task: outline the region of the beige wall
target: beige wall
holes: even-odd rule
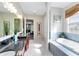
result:
[[[3,34],[3,25],[2,21],[3,21],[1,17],[1,14],[0,16],[0,38]]]
[[[45,43],[47,48],[48,48],[48,44],[49,36],[49,14],[48,9],[44,17],[44,33],[43,31],[44,35],[44,39],[46,43]]]
[[[44,19],[44,33],[43,31],[44,35],[44,39],[45,43],[44,43],[48,49],[48,23],[47,14],[45,14]]]
[[[24,16],[25,18],[25,22],[26,20],[26,19],[30,19],[34,20],[34,38],[36,39],[38,37],[43,38],[43,16],[31,15],[26,15]],[[40,27],[41,27],[40,30],[41,35],[39,35],[37,34],[38,30],[37,28],[38,28],[37,24],[40,23],[41,24]],[[26,28],[26,25],[25,26]],[[25,30],[26,30],[26,29],[25,28]]]

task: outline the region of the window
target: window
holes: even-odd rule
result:
[[[62,30],[62,20],[61,15],[53,15],[53,20],[51,20],[51,39],[52,39],[54,40],[58,38],[59,34]]]
[[[66,19],[67,21],[67,32],[65,32],[65,34],[67,38],[61,38],[57,39],[57,42],[68,49],[74,52],[79,55],[79,46],[78,48],[79,44],[79,13],[77,13],[72,16]]]

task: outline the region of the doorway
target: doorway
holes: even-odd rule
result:
[[[30,33],[30,38],[33,39],[34,39],[34,21],[30,19],[27,19],[26,22],[26,33],[30,32],[28,33]]]

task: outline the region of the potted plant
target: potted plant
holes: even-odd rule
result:
[[[61,38],[66,38],[66,36],[64,32],[63,32],[58,36]]]

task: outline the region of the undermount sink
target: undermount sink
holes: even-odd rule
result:
[[[5,51],[7,52],[0,53],[0,56],[15,56],[15,51]]]

